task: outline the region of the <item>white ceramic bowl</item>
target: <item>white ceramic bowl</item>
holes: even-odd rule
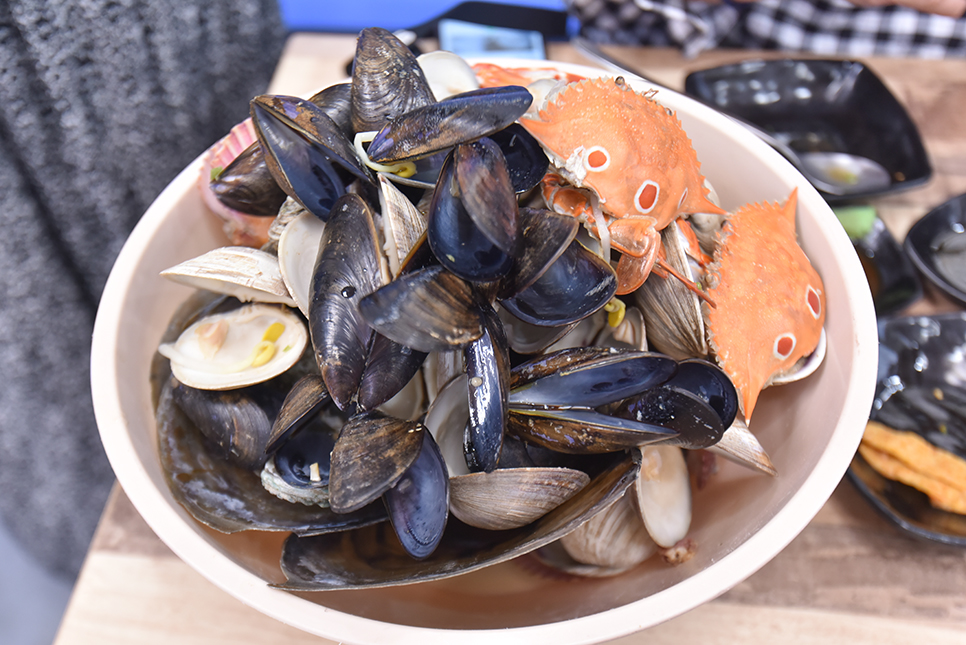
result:
[[[863,272],[849,240],[822,198],[780,155],[727,118],[683,96],[661,90],[657,97],[678,113],[725,208],[733,209],[748,201],[785,200],[794,186],[799,190],[798,225],[802,245],[823,278],[827,294],[828,354],[818,372],[804,381],[767,390],[758,402],[753,427],[781,475],[773,479],[724,461],[713,485],[695,495],[691,536],[699,546],[693,560],[675,568],[651,561],[617,578],[561,581],[516,561],[447,580],[375,590],[294,594],[270,588],[266,583],[284,580],[278,565],[282,536],[260,533],[218,534],[194,521],[167,490],[159,464],[148,365],[170,316],[189,290],[160,277],[159,271],[225,243],[217,220],[203,205],[195,184],[201,161],[193,162],[165,189],[141,220],[121,252],[103,294],[93,336],[92,383],[95,410],[102,440],[121,486],[149,525],[178,556],[215,584],[254,608],[306,631],[347,643],[492,643],[589,643],[612,639],[665,621],[712,599],[751,575],[784,548],[816,514],[842,477],[859,442],[872,401],[877,353],[877,338],[873,306]],[[602,74],[597,69],[560,65],[565,70],[591,77]]]

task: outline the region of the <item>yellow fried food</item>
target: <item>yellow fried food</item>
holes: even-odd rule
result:
[[[878,472],[885,477],[911,486],[925,493],[929,498],[932,505],[939,509],[960,514],[966,514],[966,492],[959,490],[940,481],[916,471],[884,452],[878,450],[863,442],[859,448],[859,452],[866,461]]]
[[[875,421],[868,421],[862,441],[873,448],[888,455],[913,470],[943,483],[960,491],[966,491],[966,461],[954,454],[935,446],[916,433],[895,430]]]

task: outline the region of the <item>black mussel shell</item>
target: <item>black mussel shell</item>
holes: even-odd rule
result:
[[[677,438],[679,434],[674,430],[653,424],[611,415],[591,409],[573,408],[555,408],[511,406],[506,431],[527,442],[561,453],[579,455],[587,455],[616,452],[653,443],[668,443]]]
[[[351,83],[341,83],[329,86],[313,95],[308,100],[320,108],[336,125],[350,142],[353,138],[355,133],[352,123],[351,94]]]
[[[363,29],[358,38],[353,64],[351,89],[352,121],[355,132],[366,132],[378,130],[390,121],[419,107],[435,103],[435,99],[423,72],[410,49],[390,32],[382,28],[375,27]]]
[[[212,444],[212,450],[219,458],[229,460],[244,468],[251,469],[260,468],[267,458],[266,447],[270,439],[273,423],[282,405],[286,393],[273,383],[264,383],[233,390],[219,391],[195,389],[179,382],[172,388],[172,396],[175,403]]]
[[[597,311],[609,302],[616,293],[617,286],[616,273],[606,261],[574,240],[567,248],[531,285],[514,296],[501,301],[502,305],[517,317],[534,325],[559,326],[578,321]]]
[[[360,310],[366,321],[378,332],[403,345],[422,352],[445,351],[464,347],[481,336],[483,332],[482,313],[471,285],[439,266],[431,266],[420,270],[402,274],[390,283],[362,300]]]
[[[210,182],[210,188],[219,202],[232,209],[250,215],[268,217],[275,217],[286,197],[286,193],[280,188],[266,163],[264,153],[260,143],[256,141],[241,153]]]
[[[486,237],[502,251],[512,256],[517,254],[521,233],[517,201],[502,152],[495,142],[485,137],[476,141],[458,145],[454,151],[454,166],[461,202],[476,226]]]
[[[501,299],[511,298],[531,285],[567,250],[576,237],[580,224],[574,217],[561,215],[548,210],[523,207],[518,210],[521,223],[521,244],[513,269],[501,282],[499,293]]]
[[[359,161],[352,144],[333,121],[319,107],[307,100],[285,96],[259,96],[251,101],[251,112],[260,144],[266,152],[265,159],[268,167],[280,187],[309,211],[326,221],[335,201],[346,192],[346,186],[354,179],[360,179],[374,186],[370,171]]]
[[[724,429],[730,428],[738,412],[738,396],[732,381],[717,365],[702,359],[687,359],[679,362],[676,374],[663,386],[683,390],[699,397],[714,409],[719,416]]]
[[[292,590],[326,590],[390,586],[451,577],[503,562],[546,545],[571,531],[589,518],[616,501],[638,477],[639,459],[616,455],[613,462],[570,499],[543,517],[524,527],[502,531],[489,531],[474,529],[451,517],[438,548],[425,560],[415,561],[399,548],[388,527],[358,530],[331,537],[289,538],[284,545],[281,564],[288,581],[276,587]]]
[[[460,186],[456,170],[455,154],[450,154],[444,163],[437,186],[431,200],[427,226],[427,237],[431,248],[438,261],[450,271],[461,278],[474,282],[487,282],[496,280],[508,273],[513,265],[512,256],[503,251],[480,230],[463,203]]]
[[[441,453],[430,432],[421,432],[423,444],[418,457],[394,486],[385,492],[383,498],[390,520],[398,538],[408,554],[419,560],[429,557],[442,539],[449,515],[449,487],[448,472]]]
[[[373,340],[359,387],[358,400],[360,407],[364,410],[371,410],[386,402],[402,390],[417,373],[425,360],[427,353],[414,350],[380,334],[375,334]]]
[[[700,449],[712,446],[720,440],[725,428],[718,413],[702,398],[685,390],[664,386],[654,388],[616,404],[606,406],[605,410],[609,415],[655,425],[673,430],[678,433],[678,437],[662,442],[667,445],[674,445],[689,449]]]
[[[367,151],[369,158],[378,163],[391,163],[424,156],[463,143],[490,135],[510,125],[526,112],[532,101],[532,96],[526,88],[515,86],[505,86],[470,91],[455,95],[436,103],[415,109],[386,124],[373,139]]]
[[[574,327],[576,323],[558,327],[536,326],[518,319],[507,310],[500,306],[498,313],[506,331],[508,345],[512,351],[523,355],[536,354],[543,351],[565,335]]]
[[[677,362],[664,355],[648,352],[599,348],[578,348],[565,350],[537,358],[514,368],[509,401],[511,407],[528,406],[573,407],[594,408],[628,398],[667,382],[677,371]]]
[[[376,411],[371,411],[354,416],[344,426],[332,452],[330,476],[330,505],[335,512],[346,513],[355,511],[367,505],[380,497],[399,480],[416,459],[421,449],[425,428],[421,423],[388,417]]]
[[[332,452],[338,432],[316,418],[314,422],[309,422],[292,435],[277,451],[273,456],[275,468],[279,476],[288,484],[295,487],[323,486],[328,484]]]
[[[490,472],[497,468],[500,457],[508,408],[509,359],[506,337],[499,319],[488,305],[484,307],[484,334],[463,350],[467,376],[470,418],[464,437],[464,452],[467,464],[471,472],[481,471]]]
[[[335,202],[332,215],[324,230],[313,275],[308,319],[311,339],[321,373],[330,394],[340,409],[344,409],[357,392],[366,362],[372,331],[360,312],[360,303],[362,299],[382,286],[377,235],[371,210],[362,198],[354,194],[346,194]]]
[[[313,535],[331,531],[339,531],[386,520],[383,504],[372,504],[352,514],[338,514],[327,509],[282,501],[264,489],[257,474],[211,453],[211,444],[174,402],[172,392],[174,379],[170,379],[162,389],[157,408],[158,441],[160,460],[167,484],[174,498],[198,521],[220,532],[229,533],[246,530],[283,531],[306,535]]]
[[[519,194],[530,190],[537,186],[546,174],[549,166],[549,160],[537,140],[518,123],[514,123],[509,126],[489,136],[500,148],[504,156],[511,183],[515,192]]]
[[[266,449],[266,453],[272,453],[290,436],[319,413],[332,400],[321,376],[317,374],[307,374],[298,380],[292,387],[286,395],[280,410],[274,420],[269,440]]]

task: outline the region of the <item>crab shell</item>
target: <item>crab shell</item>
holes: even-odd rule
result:
[[[566,179],[575,186],[592,189],[598,195],[601,209],[614,218],[651,218],[655,229],[661,229],[680,215],[701,212],[724,213],[708,199],[700,166],[691,142],[674,113],[647,94],[636,93],[621,77],[592,79],[569,84],[554,96],[539,113],[539,120],[523,118],[519,122],[537,138]]]
[[[797,192],[795,188],[783,206],[777,203],[757,203],[744,206],[731,215],[719,235],[719,244],[709,269],[710,285],[707,293],[716,304],[715,309],[704,305],[710,345],[719,364],[732,380],[739,393],[745,419],[750,419],[760,392],[773,378],[791,370],[800,359],[812,353],[818,345],[825,318],[825,294],[823,282],[797,242],[795,227]]]

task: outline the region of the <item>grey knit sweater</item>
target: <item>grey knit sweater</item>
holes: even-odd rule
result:
[[[282,48],[284,33],[276,0],[8,0],[0,3],[0,389],[0,514],[15,536],[53,571],[73,576],[79,568],[113,479],[95,427],[89,388],[90,340],[98,299],[116,255],[141,214],[179,170],[247,113],[249,98],[264,91]]]

